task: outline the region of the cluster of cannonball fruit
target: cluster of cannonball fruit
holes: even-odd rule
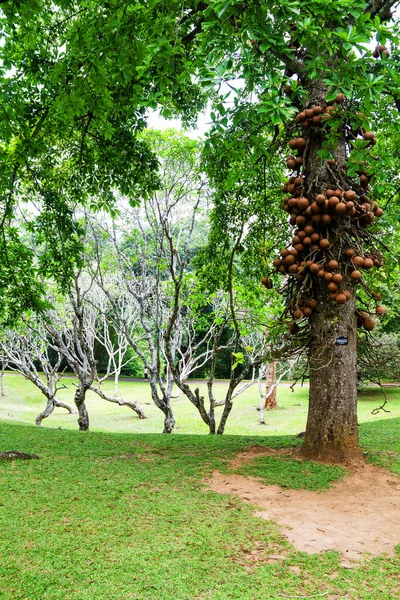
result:
[[[376,46],[376,47],[372,54],[373,58],[377,59],[383,56],[387,57],[388,58],[390,57],[390,53],[386,46],[380,44]]]
[[[282,249],[279,257],[273,261],[273,265],[280,274],[290,276],[301,282],[310,274],[319,278],[327,285],[330,299],[340,305],[344,304],[351,298],[351,291],[344,289],[344,276],[339,270],[339,264],[331,253],[332,225],[339,219],[346,217],[361,227],[366,228],[378,217],[382,216],[383,210],[366,195],[369,188],[369,177],[363,170],[359,171],[360,178],[359,185],[355,185],[355,189],[324,189],[310,198],[305,195],[306,177],[302,175],[303,155],[308,142],[302,137],[297,137],[289,142],[290,149],[297,154],[289,156],[286,162],[288,169],[292,170],[292,176],[284,183],[283,190],[288,195],[284,198],[282,208],[290,214],[289,223],[295,227],[290,247]],[[355,283],[362,278],[362,271],[382,266],[382,254],[377,252],[361,255],[352,247],[343,248],[342,267]],[[319,127],[323,122],[324,115],[329,116],[336,106],[330,105],[324,110],[319,106],[303,110],[296,117],[296,122],[304,127]],[[295,321],[312,315],[317,303],[314,298],[295,298],[289,306],[292,316]],[[374,327],[374,323],[367,313],[358,313],[359,324],[369,331]],[[359,132],[370,145],[376,144],[375,134],[371,131],[360,130]],[[333,103],[342,104],[345,95],[339,94]],[[377,307],[377,315],[386,312],[383,307]],[[291,327],[293,334],[297,327]]]

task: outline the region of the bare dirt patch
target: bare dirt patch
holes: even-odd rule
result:
[[[311,554],[324,551],[335,550],[342,553],[342,565],[351,567],[364,558],[385,554],[394,555],[396,545],[400,543],[400,478],[385,469],[369,465],[356,468],[348,473],[343,480],[334,484],[327,490],[320,492],[286,489],[274,485],[268,486],[264,485],[257,479],[234,474],[228,475],[217,472],[206,482],[213,491],[238,496],[245,502],[261,508],[254,513],[258,517],[277,522],[282,528],[282,532],[297,549]],[[275,450],[258,447],[253,447],[239,454],[230,464],[233,469],[259,456],[272,456],[291,453],[289,449]]]
[[[39,459],[39,456],[32,454],[13,450],[13,451],[0,452],[0,460],[24,460]]]

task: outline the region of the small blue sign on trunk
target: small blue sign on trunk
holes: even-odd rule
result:
[[[336,345],[348,345],[348,336],[340,336],[336,338]]]

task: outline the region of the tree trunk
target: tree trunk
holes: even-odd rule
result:
[[[226,423],[233,406],[232,397],[233,392],[235,388],[231,380],[230,385],[226,394],[224,408],[217,431],[217,434],[223,434],[224,432]]]
[[[156,374],[156,369],[150,369],[150,377],[149,381],[150,385],[152,399],[155,404],[164,414],[164,426],[163,433],[172,433],[175,427],[175,421],[170,403],[170,400],[164,393],[160,399],[158,392],[158,388]]]
[[[334,219],[329,226],[320,225],[321,233],[330,240],[329,258],[339,261],[339,269],[344,278],[339,289],[351,291],[351,297],[345,304],[339,305],[330,298],[326,282],[311,274],[313,295],[317,302],[316,310],[310,318],[311,332],[308,345],[310,368],[309,412],[304,444],[300,451],[301,455],[307,458],[327,462],[350,463],[361,463],[363,458],[358,439],[356,404],[357,399],[356,346],[355,285],[345,264],[343,255],[345,245],[342,240],[352,240],[352,226],[350,217],[342,216]],[[325,134],[321,128],[311,127],[304,134],[307,140],[307,148],[304,156],[307,196],[312,202],[316,194],[323,193],[328,187],[348,189],[352,186],[346,174],[346,148],[343,136],[338,141],[333,154],[336,163],[330,168],[318,155]],[[326,90],[320,81],[314,80],[307,84],[309,94],[307,106],[325,105]],[[339,336],[348,337],[348,344],[338,345],[337,340]]]
[[[348,281],[347,289],[352,289],[353,293],[351,299],[345,304],[339,307],[329,299],[326,286],[316,281],[318,303],[316,311],[311,319],[311,338],[309,348],[310,380],[309,407],[305,439],[301,454],[308,459],[339,463],[361,463],[363,458],[358,439],[357,406],[356,347],[357,343],[356,336],[357,328],[355,312],[355,293],[352,284]],[[342,343],[347,339],[348,343],[340,344],[335,343],[338,337]]]
[[[163,433],[167,433],[168,434],[172,433],[175,427],[175,421],[172,410],[169,400],[168,401],[164,401],[164,407],[163,411],[165,416],[164,419],[164,426]]]
[[[35,422],[37,426],[40,426],[42,421],[46,418],[53,412],[54,408],[54,398],[52,397],[47,397],[47,403],[45,409],[36,417],[36,421]]]
[[[47,403],[45,409],[37,417],[35,422],[37,426],[40,426],[42,421],[46,418],[50,416],[53,411],[55,407],[65,408],[70,414],[76,414],[76,411],[70,406],[62,402],[58,401],[55,397],[50,395],[51,396],[47,396]]]
[[[8,363],[3,361],[2,364],[1,369],[1,373],[0,377],[1,381],[1,395],[3,398],[6,394],[5,395],[4,384],[4,378],[5,368],[7,367]]]
[[[265,405],[265,409],[269,410],[278,408],[277,399],[276,375],[277,367],[277,361],[272,361],[267,367],[265,379],[266,390]]]
[[[86,393],[90,386],[90,385],[79,382],[75,393],[74,400],[76,406],[78,411],[78,420],[79,430],[84,431],[89,431],[89,416],[85,405],[85,401]]]

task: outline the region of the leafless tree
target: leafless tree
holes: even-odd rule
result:
[[[63,374],[60,370],[63,356],[60,352],[56,352],[56,359],[52,362],[49,352],[49,345],[46,341],[46,335],[43,327],[38,323],[31,325],[26,323],[21,325],[18,329],[7,330],[1,335],[0,344],[1,360],[8,363],[9,368],[20,373],[29,380],[43,393],[47,400],[46,408],[36,417],[36,425],[40,426],[42,421],[52,413],[55,407],[65,408],[71,414],[76,414],[75,410],[67,404],[58,400],[55,396],[60,389],[66,389],[66,385],[60,382]]]
[[[135,402],[109,396],[100,389],[101,380],[97,370],[97,365],[94,353],[96,334],[95,335],[97,321],[99,314],[91,299],[92,289],[94,285],[93,278],[82,270],[75,275],[73,287],[69,291],[66,301],[61,312],[60,307],[47,313],[44,326],[51,342],[51,346],[64,357],[78,378],[74,399],[75,404],[78,410],[78,422],[80,430],[89,430],[89,417],[85,402],[87,390],[91,390],[107,401],[127,406],[136,412],[140,418],[146,418],[140,405]],[[113,375],[110,368],[106,376]]]

